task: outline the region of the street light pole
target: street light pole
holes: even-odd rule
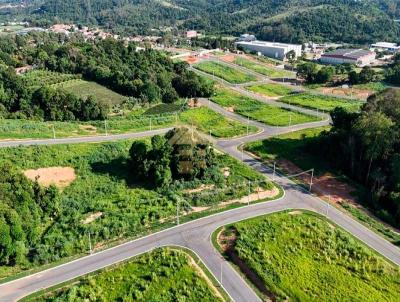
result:
[[[179,219],[179,198],[177,198],[177,225],[179,225],[180,224]]]
[[[274,162],[273,169],[273,177],[272,179],[274,182],[275,178],[275,174],[276,166],[276,162]]]
[[[311,178],[310,182],[309,191],[311,192],[312,187],[313,183],[314,169],[314,167],[311,171]]]
[[[88,233],[89,239],[89,248],[90,254],[92,254],[92,250],[91,239],[90,232]]]

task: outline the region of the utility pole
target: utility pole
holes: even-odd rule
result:
[[[209,133],[210,138],[212,136],[212,132],[210,128]]]
[[[312,187],[313,183],[314,169],[315,168],[311,169],[311,178],[310,182],[309,191],[311,192]]]
[[[276,162],[274,162],[273,169],[273,175],[272,179],[274,182],[275,178],[276,164]]]
[[[248,205],[250,205],[250,201],[251,187],[251,183],[249,179],[248,184]]]
[[[179,198],[177,198],[177,225],[179,225],[180,224],[179,219]]]
[[[89,239],[89,248],[90,254],[92,254],[92,250],[91,239],[90,232],[88,233]]]
[[[152,129],[152,120],[150,116],[149,122],[150,132]]]
[[[249,134],[249,116],[247,116],[247,137]]]
[[[221,261],[220,266],[220,282],[222,286],[223,280],[223,261]]]
[[[105,126],[105,132],[106,136],[108,136],[107,125],[107,120],[104,120]]]
[[[290,116],[289,123],[289,128],[291,126],[292,122],[292,116],[290,111],[289,118]]]
[[[53,135],[53,139],[56,139],[56,134],[54,124],[52,126]]]

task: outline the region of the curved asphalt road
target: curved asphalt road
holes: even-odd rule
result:
[[[248,218],[289,209],[306,209],[322,214],[394,263],[400,266],[400,249],[390,243],[342,212],[315,197],[283,176],[275,175],[275,182],[283,187],[285,191],[285,196],[279,200],[260,203],[224,212],[193,221],[123,244],[35,274],[0,285],[0,302],[15,301],[22,297],[39,290],[53,286],[151,250],[160,246],[173,245],[182,246],[194,250],[207,267],[221,283],[233,300],[239,302],[246,302],[261,301],[255,293],[231,266],[219,254],[211,244],[211,233],[218,227]],[[298,125],[287,127],[271,127],[252,121],[248,122],[262,129],[259,133],[241,138],[217,141],[217,147],[234,157],[238,159],[243,158],[244,162],[256,170],[270,178],[274,177],[272,170],[246,154],[239,151],[238,147],[241,143],[262,139],[279,134],[329,124],[328,120],[318,122]],[[12,141],[1,142],[0,147],[41,144],[56,144],[109,141],[118,139],[135,138],[164,133],[167,129],[157,130],[131,134],[48,140]],[[247,123],[247,119],[229,112],[215,104],[202,99],[201,102],[226,116]]]

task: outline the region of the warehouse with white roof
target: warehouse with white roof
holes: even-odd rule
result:
[[[241,47],[246,50],[255,52],[260,53],[265,56],[281,60],[285,60],[287,53],[293,50],[295,53],[296,58],[301,56],[302,50],[302,45],[292,44],[280,43],[261,41],[256,40],[254,41],[241,41],[235,42],[236,45]]]

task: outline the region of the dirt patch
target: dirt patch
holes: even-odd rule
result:
[[[317,90],[325,94],[331,94],[336,96],[347,97],[352,97],[360,99],[367,99],[370,95],[375,94],[373,90],[355,88],[351,88],[333,87],[321,87],[317,89]]]
[[[233,63],[235,59],[235,55],[231,54],[228,54],[221,56],[220,59],[226,62],[232,63],[232,61]]]
[[[187,56],[189,57],[185,57],[185,59],[184,59],[187,63],[191,65],[197,63],[199,60],[199,58],[194,56]]]
[[[256,190],[256,192],[249,195],[247,195],[239,199],[235,199],[223,202],[220,203],[221,206],[225,206],[234,203],[245,203],[257,201],[269,198],[273,198],[279,194],[279,189],[275,187],[271,190],[267,190],[259,187]]]
[[[82,219],[82,224],[88,224],[92,222],[102,216],[104,214],[101,212],[96,212],[91,214],[83,220]]]
[[[197,100],[199,99],[193,99],[193,98],[188,101],[188,106],[192,108],[198,108],[202,106],[202,104]]]
[[[70,185],[76,178],[75,170],[70,167],[51,167],[47,168],[42,168],[34,170],[33,169],[24,171],[25,176],[33,181],[37,180],[40,185],[47,187],[51,185],[54,185],[59,188],[64,188]]]
[[[235,251],[235,246],[238,235],[237,229],[233,228],[228,229],[230,230],[222,229],[221,231],[217,236],[217,242],[220,247],[225,255],[228,256],[231,261],[239,267],[241,272],[264,294],[273,301],[277,301],[275,295],[267,289],[262,280],[258,275],[258,274],[248,267],[248,265],[239,257]]]
[[[221,169],[222,174],[223,172],[224,177],[229,177],[230,175],[230,168],[228,167],[223,167],[225,168]]]
[[[97,128],[91,125],[79,125],[79,129],[84,131],[92,133],[96,133],[97,132]]]
[[[297,211],[292,211],[287,214],[291,215],[300,215],[304,213],[301,211],[295,210]]]
[[[224,107],[224,109],[230,112],[234,113],[235,111],[235,107],[234,106],[230,106],[228,107]]]
[[[189,193],[189,194],[193,193],[197,193],[201,192],[205,190],[214,189],[215,187],[215,185],[213,184],[208,185],[202,184],[197,188],[193,189],[189,189],[182,191],[185,193]]]

